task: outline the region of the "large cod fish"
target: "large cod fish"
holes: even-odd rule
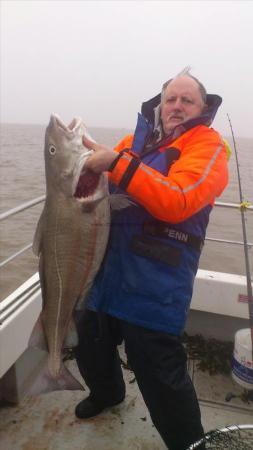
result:
[[[38,223],[35,235],[33,250],[39,257],[39,270],[43,304],[42,313],[30,339],[30,345],[43,347],[43,343],[49,354],[47,367],[41,372],[40,377],[31,389],[30,394],[34,394],[61,389],[84,389],[81,385],[66,368],[62,362],[62,348],[74,345],[64,341],[74,328],[72,314],[78,301],[84,298],[91,286],[103,258],[108,240],[110,221],[110,209],[106,174],[97,175],[85,170],[85,162],[92,152],[83,146],[82,137],[86,132],[82,119],[74,118],[70,125],[66,126],[57,115],[52,115],[45,136],[45,149],[46,197],[44,208]]]

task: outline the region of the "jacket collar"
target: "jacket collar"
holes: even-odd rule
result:
[[[188,121],[184,122],[183,126],[186,131],[194,126],[202,124],[203,125],[210,126],[214,119],[217,111],[222,102],[222,98],[220,96],[213,94],[207,94],[207,98],[206,102],[208,107],[204,113],[197,117],[193,119],[189,119]],[[142,104],[141,113],[147,120],[153,124],[153,128],[156,129],[160,122],[160,112],[161,94],[158,95],[147,101]]]
[[[182,124],[176,126],[169,135],[164,135],[160,118],[160,113],[161,93],[148,101],[142,104],[141,114],[138,114],[138,118],[132,146],[132,152],[136,154],[144,154],[155,151],[158,148],[164,145],[168,145],[175,139],[190,129],[198,125],[203,125],[210,126],[222,101],[221,97],[217,95],[207,94],[207,103],[208,107],[204,113],[194,119],[190,119]]]

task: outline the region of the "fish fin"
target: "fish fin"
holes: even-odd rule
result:
[[[131,200],[129,196],[124,194],[111,194],[109,197],[111,209],[116,210],[124,209],[132,205],[135,205],[135,201]]]
[[[38,222],[37,225],[33,241],[33,245],[32,248],[35,255],[38,256],[40,255],[42,246],[43,227],[44,210],[43,208],[43,210],[40,217]]]
[[[82,311],[85,309],[86,305],[86,300],[90,290],[93,284],[93,280],[91,279],[92,280],[87,280],[86,285],[85,285],[81,294],[77,300],[76,304],[75,305],[74,312],[77,311]]]
[[[39,260],[39,268],[38,266],[39,273],[40,283],[42,298],[42,309],[45,305],[46,293],[46,288],[45,269],[45,264],[43,253],[43,251],[40,255]]]
[[[83,297],[83,296],[79,299],[78,300],[75,306],[75,311],[74,309],[75,313],[77,310],[77,312],[82,311],[85,307],[85,301]]]
[[[54,391],[61,390],[85,390],[84,386],[83,386],[62,363],[59,376],[60,377],[54,378],[49,373],[47,361],[40,371],[38,375],[28,389],[26,393],[27,396],[37,395]]]
[[[63,347],[64,349],[73,348],[77,346],[78,344],[78,335],[75,323],[73,318],[72,318],[69,325],[67,334],[64,340]]]
[[[30,347],[39,348],[39,349],[48,351],[48,349],[42,324],[41,313],[38,319],[35,324],[30,337],[29,339],[28,346]]]

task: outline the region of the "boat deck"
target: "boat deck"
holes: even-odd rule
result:
[[[129,370],[123,368],[127,389],[126,399],[123,403],[105,411],[95,418],[87,420],[80,420],[75,417],[74,412],[75,405],[89,392],[71,391],[54,392],[38,396],[26,397],[17,405],[1,405],[0,412],[0,448],[4,450],[117,450],[165,450],[165,446],[153,425],[138,389],[133,373]],[[230,376],[217,375],[211,376],[199,370],[196,361],[189,360],[189,370],[196,388],[201,407],[203,424],[206,432],[213,429],[236,424],[253,424],[253,401],[245,402],[241,397],[243,390]],[[79,380],[81,378],[74,360],[70,360],[65,363]],[[225,399],[228,392],[232,392],[240,397],[232,398],[228,403]],[[122,348],[121,348],[122,360],[126,359]]]

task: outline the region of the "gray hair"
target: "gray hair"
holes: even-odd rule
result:
[[[161,94],[161,99],[163,99],[164,94],[167,87],[173,80],[181,76],[187,76],[195,80],[198,85],[201,96],[204,103],[205,104],[206,103],[207,93],[207,92],[204,86],[197,78],[190,74],[191,67],[189,66],[187,66],[173,78],[170,79],[163,84]]]

